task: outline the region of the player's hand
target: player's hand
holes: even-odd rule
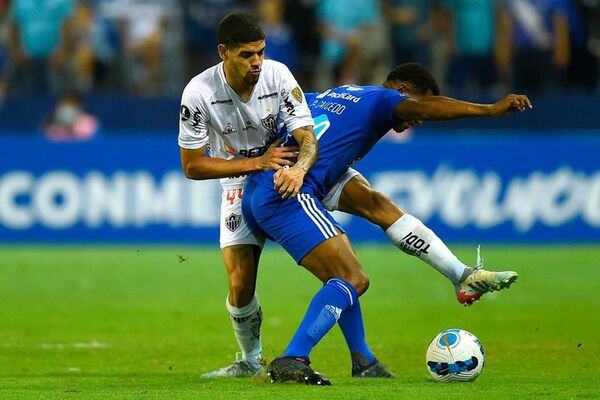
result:
[[[281,194],[283,199],[292,198],[298,194],[303,184],[304,177],[306,173],[302,168],[296,167],[284,168],[278,170],[274,175],[274,188]]]
[[[501,100],[491,106],[491,116],[506,116],[511,114],[517,111],[522,112],[526,110],[527,108],[531,109],[532,105],[530,101],[527,96],[523,95],[510,94]]]
[[[280,138],[270,145],[264,154],[256,159],[258,164],[257,169],[264,171],[269,170],[278,170],[285,166],[289,167],[294,165],[293,161],[289,160],[289,158],[296,158],[299,147],[295,146],[277,147],[284,140]]]

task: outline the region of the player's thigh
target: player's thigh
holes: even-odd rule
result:
[[[238,185],[224,189],[221,201],[220,232],[220,243],[224,262],[228,277],[230,300],[235,307],[239,303],[249,302],[255,290],[259,258],[265,241],[264,236],[251,230],[244,218],[242,210],[243,185]]]
[[[375,190],[365,178],[360,174],[354,176],[346,182],[340,195],[338,205],[338,210],[368,219],[369,221],[386,229],[401,217],[404,213],[391,199],[382,193]]]

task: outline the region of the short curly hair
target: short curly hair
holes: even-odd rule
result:
[[[400,81],[409,83],[420,95],[424,95],[429,89],[435,95],[440,95],[440,90],[439,85],[433,76],[426,67],[418,63],[405,63],[395,67],[389,74],[386,79],[386,82]]]
[[[220,21],[218,29],[218,36],[219,44],[230,45],[236,45],[242,43],[247,43],[262,40],[264,40],[266,36],[256,17],[248,13],[242,12],[228,14]]]

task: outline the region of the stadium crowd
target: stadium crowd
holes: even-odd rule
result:
[[[235,10],[255,11],[262,21],[268,37],[267,57],[285,62],[305,89],[317,90],[348,81],[361,84],[380,83],[391,65],[411,61],[421,62],[430,68],[447,93],[471,94],[504,92],[510,90],[532,93],[600,92],[600,0],[202,0],[0,0],[0,98],[28,94],[77,92],[81,94],[106,93],[179,97],[182,88],[191,77],[218,61],[215,27],[224,15]]]

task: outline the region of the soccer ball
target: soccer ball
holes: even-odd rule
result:
[[[480,374],[484,366],[485,358],[483,346],[479,340],[472,334],[466,330],[458,329],[447,329],[438,334],[432,341],[429,346],[426,353],[426,365],[430,373],[434,380],[442,382],[467,381],[474,381]]]

